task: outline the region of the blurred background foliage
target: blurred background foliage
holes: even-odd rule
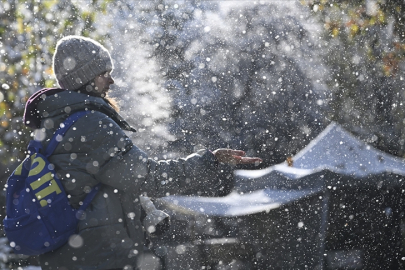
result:
[[[25,127],[22,123],[22,117],[25,103],[31,94],[44,87],[55,87],[55,81],[52,75],[52,57],[57,40],[68,34],[76,34],[88,36],[101,40],[99,36],[93,27],[95,16],[95,10],[94,1],[83,5],[83,1],[38,1],[2,0],[0,7],[0,140],[0,158],[2,166],[1,173],[9,173],[10,165],[24,158],[27,142],[30,138],[32,130]],[[97,6],[97,12],[105,12],[106,4]],[[108,1],[97,1],[103,3]]]
[[[324,44],[323,60],[330,69],[330,76],[328,76],[328,85],[333,94],[331,105],[331,119],[335,120],[354,133],[383,151],[403,157],[405,153],[404,142],[405,137],[404,122],[404,77],[405,29],[405,2],[401,1],[369,0],[337,1],[319,0],[321,1],[304,0],[300,2],[305,6],[309,7],[313,15],[323,26],[322,40]]]

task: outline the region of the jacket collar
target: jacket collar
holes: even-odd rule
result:
[[[87,109],[100,111],[114,120],[119,126],[125,130],[135,132],[136,130],[132,127],[109,105],[102,98],[91,96],[73,91],[70,91],[58,88],[46,88],[34,93],[28,100],[26,104],[23,119],[25,125],[32,128],[40,128],[42,119],[50,117],[54,117],[63,114],[69,114],[78,111]]]

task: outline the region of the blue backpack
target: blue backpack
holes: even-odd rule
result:
[[[55,133],[44,153],[41,153],[42,146],[40,142],[35,140],[31,140],[28,146],[28,150],[29,156],[19,165],[8,179],[6,189],[6,217],[3,221],[5,233],[15,253],[29,255],[39,255],[54,250],[68,242],[70,236],[76,233],[78,221],[98,191],[99,185],[95,186],[86,197],[79,209],[74,209],[70,204],[60,180],[55,173],[53,164],[48,161],[48,157],[52,154],[70,126],[81,117],[88,113],[87,111],[80,111],[69,116]]]

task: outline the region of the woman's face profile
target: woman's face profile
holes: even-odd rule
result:
[[[94,81],[94,91],[101,95],[103,97],[107,95],[105,94],[109,91],[111,83],[112,84],[114,84],[114,81],[112,77],[111,76],[110,72],[106,72],[97,76],[96,77]]]

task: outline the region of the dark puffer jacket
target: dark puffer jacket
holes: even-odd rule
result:
[[[25,116],[34,115],[39,116],[41,128],[36,130],[36,137],[42,140],[45,147],[55,130],[69,114],[82,110],[90,110],[91,112],[77,121],[67,132],[50,159],[60,177],[73,205],[77,207],[91,188],[98,183],[103,183],[100,190],[86,211],[85,218],[79,222],[79,236],[56,251],[39,256],[42,269],[105,269],[122,268],[126,266],[136,267],[143,253],[144,235],[140,219],[141,211],[139,196],[144,193],[151,197],[161,197],[170,194],[189,194],[196,193],[209,195],[217,189],[218,183],[216,159],[210,151],[202,150],[183,159],[162,161],[157,162],[148,158],[147,154],[134,145],[124,132],[124,129],[131,130],[129,126],[103,99],[71,91],[61,91],[48,96],[45,90],[43,95],[38,95],[27,111]]]

